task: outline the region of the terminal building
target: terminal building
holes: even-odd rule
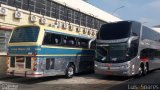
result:
[[[14,27],[21,25],[26,25],[31,24],[42,25],[50,27],[59,28],[71,29],[74,31],[86,32],[86,34],[88,34],[95,33],[92,35],[96,35],[97,32],[102,24],[110,22],[121,21],[121,19],[114,16],[93,6],[88,3],[87,3],[82,0],[0,0],[0,68],[0,74],[5,72],[6,68],[5,59],[6,54],[7,56],[7,45],[11,32],[12,31]]]

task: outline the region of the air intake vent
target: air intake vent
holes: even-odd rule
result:
[[[3,7],[0,7],[0,15],[6,16],[7,14],[7,9]]]
[[[37,16],[33,15],[30,16],[30,21],[32,22],[36,22],[37,20]]]
[[[14,11],[16,12],[14,14],[15,18],[20,19],[22,18],[22,12],[18,11]]]

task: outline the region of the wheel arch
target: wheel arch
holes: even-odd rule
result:
[[[74,71],[76,74],[77,70],[77,69],[74,62],[68,62],[66,66],[66,70],[67,69],[69,65],[73,65],[74,67]]]

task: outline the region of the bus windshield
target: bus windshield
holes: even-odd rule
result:
[[[10,41],[10,43],[17,42],[36,42],[38,37],[39,31],[39,27],[37,26],[28,26],[24,27],[20,27],[15,29],[12,34]]]
[[[130,35],[131,29],[130,31],[131,25],[131,23],[127,22],[121,22],[117,23],[110,23],[102,25],[102,26],[99,33],[98,32],[98,37],[96,38],[103,40],[107,40],[120,39],[129,37]]]
[[[126,58],[128,57],[126,57],[127,51],[127,44],[125,43],[121,43],[119,44],[111,44],[108,46],[107,47],[103,46],[97,46],[96,53],[97,61],[105,63],[108,63],[113,62],[111,63],[116,62],[123,62],[127,60]]]

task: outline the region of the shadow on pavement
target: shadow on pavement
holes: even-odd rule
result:
[[[10,83],[24,84],[34,84],[38,83],[43,82],[54,80],[62,79],[63,77],[63,79],[66,77],[62,76],[51,76],[47,77],[35,78],[28,78],[22,77],[18,77],[12,76],[14,77],[10,76],[6,76],[8,77],[0,78],[0,81],[2,81]]]
[[[118,81],[122,81],[130,79],[132,77],[128,77],[116,76],[112,76],[102,75],[96,74],[93,72],[88,72],[90,73],[86,72],[81,73],[75,75],[78,77],[82,77],[88,79],[93,79],[106,80]]]
[[[60,75],[62,76],[52,76],[37,78],[28,78],[22,77],[12,76],[0,77],[0,81],[2,81],[10,83],[25,84],[35,84],[43,82],[47,82],[49,81],[56,80],[54,81],[61,79],[65,79],[67,80],[64,75]],[[87,79],[85,80],[90,79],[105,80],[118,81],[122,81],[130,79],[129,77],[125,77],[111,76],[99,75],[95,74],[92,72],[85,72],[81,73],[75,74],[75,77],[81,77]]]

